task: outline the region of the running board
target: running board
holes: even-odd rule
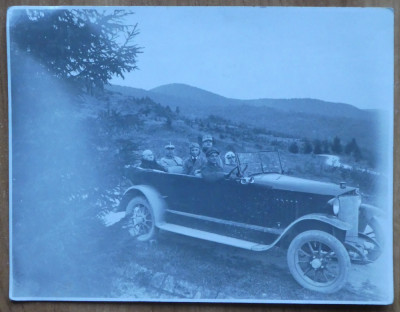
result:
[[[196,238],[214,242],[232,246],[245,249],[256,251],[264,251],[269,249],[273,246],[269,245],[265,245],[243,240],[221,235],[204,231],[194,229],[178,225],[167,223],[164,223],[157,225],[159,229],[179,234]]]

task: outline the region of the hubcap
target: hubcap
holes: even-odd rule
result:
[[[321,267],[322,263],[320,259],[315,259],[310,262],[310,263],[313,268],[313,269],[317,269]]]
[[[129,231],[132,236],[138,236],[146,234],[150,232],[152,225],[152,218],[150,213],[147,207],[142,204],[137,204],[137,205],[133,207],[131,220],[129,226]]]
[[[297,269],[308,283],[317,286],[328,285],[334,283],[340,274],[340,267],[338,264],[337,258],[334,251],[327,245],[318,241],[312,241],[304,244],[298,249],[296,255]]]

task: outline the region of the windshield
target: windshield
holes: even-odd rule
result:
[[[243,175],[247,176],[264,173],[282,173],[281,164],[278,152],[260,152],[256,153],[237,153],[238,160],[239,166],[240,164],[240,169]]]

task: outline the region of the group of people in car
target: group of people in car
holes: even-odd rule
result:
[[[175,155],[175,146],[170,143],[165,146],[166,153],[164,157],[157,161],[152,151],[148,150],[143,151],[140,165],[137,167],[144,169],[151,169],[174,173],[181,173],[189,175],[200,176],[207,179],[217,179],[225,176],[233,170],[236,166],[236,157],[234,152],[230,151],[225,154],[224,161],[220,156],[220,152],[213,145],[214,141],[212,135],[204,135],[202,138],[202,147],[197,143],[191,143],[189,146],[189,157],[183,160],[179,157]]]

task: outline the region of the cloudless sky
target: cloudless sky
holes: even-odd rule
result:
[[[135,13],[129,22],[138,23],[140,33],[136,38],[137,44],[143,48],[143,53],[138,55],[139,70],[126,74],[125,79],[115,78],[110,83],[147,89],[170,83],[186,83],[227,97],[241,99],[272,98],[311,98],[351,104],[361,108],[376,108],[393,104],[393,10],[382,8],[330,8],[192,7],[131,7]]]

